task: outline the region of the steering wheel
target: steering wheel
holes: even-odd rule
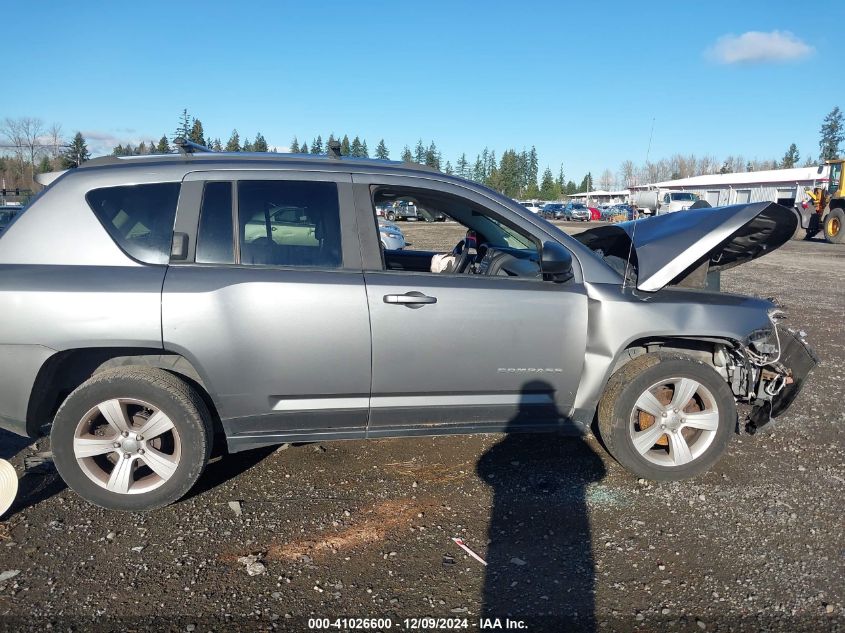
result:
[[[455,257],[452,273],[457,274],[464,273],[471,259],[470,249],[465,239],[459,242],[452,250],[450,254]]]

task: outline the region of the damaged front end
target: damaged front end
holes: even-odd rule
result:
[[[753,331],[748,336],[741,346],[731,351],[730,358],[725,364],[729,383],[738,400],[751,405],[752,409],[745,429],[751,434],[768,425],[790,407],[800,392],[807,377],[818,362],[818,358],[805,341],[805,333],[778,324],[785,317],[781,310],[772,310],[769,315],[772,327]]]

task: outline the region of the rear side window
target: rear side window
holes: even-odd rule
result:
[[[170,257],[173,229],[180,187],[180,183],[156,183],[104,188],[92,190],[86,196],[87,202],[110,235],[127,254],[140,261],[152,264],[167,264]]]
[[[228,182],[210,182],[205,185],[200,217],[197,241],[196,262],[203,263],[229,264],[234,263],[234,235],[232,209],[232,184]]]
[[[331,182],[272,180],[238,181],[238,206],[241,265],[294,266],[326,268],[338,268],[341,264],[339,205],[337,185]]]

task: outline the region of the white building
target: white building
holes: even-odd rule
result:
[[[570,201],[583,203],[589,205],[619,204],[628,202],[630,194],[628,189],[614,191],[598,190],[567,195],[567,197]]]
[[[662,189],[693,192],[712,206],[721,206],[748,202],[771,201],[790,207],[808,199],[804,189],[811,189],[817,186],[826,186],[828,167],[823,167],[820,174],[818,166],[797,168],[705,175],[632,187],[632,191],[655,189]]]

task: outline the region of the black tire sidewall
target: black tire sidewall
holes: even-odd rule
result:
[[[106,380],[93,380],[83,384],[68,397],[55,417],[51,432],[51,445],[57,470],[69,487],[91,503],[109,509],[125,511],[145,511],[172,503],[186,494],[202,473],[210,453],[210,439],[207,426],[200,411],[186,403],[177,391],[163,387],[160,382],[147,379],[141,374],[131,376],[115,375]],[[176,472],[164,484],[152,491],[136,494],[120,494],[111,492],[92,481],[79,466],[73,453],[73,439],[77,424],[87,412],[101,402],[115,398],[131,398],[144,401],[160,409],[172,420],[181,440],[181,457]]]
[[[661,481],[677,480],[690,478],[709,470],[719,459],[724,452],[736,428],[737,415],[735,398],[724,379],[711,367],[692,359],[670,358],[661,361],[643,370],[622,388],[612,408],[612,435],[613,455],[627,470],[644,478]],[[648,461],[637,452],[629,432],[630,416],[637,400],[646,389],[658,382],[673,377],[684,377],[696,380],[708,389],[715,399],[720,415],[719,425],[714,440],[702,455],[690,463],[680,467],[662,466]]]

